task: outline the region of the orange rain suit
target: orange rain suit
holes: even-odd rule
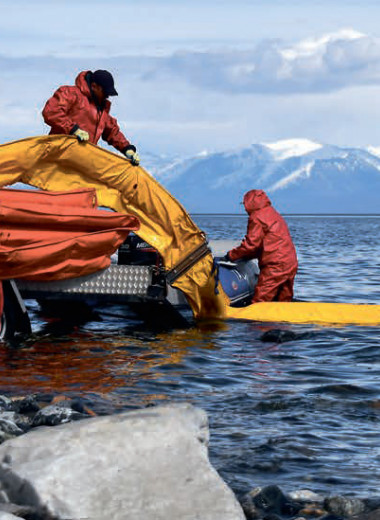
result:
[[[260,273],[252,301],[254,303],[258,302],[279,301],[292,301],[294,280],[298,266],[296,252],[286,222],[276,210],[272,207],[269,199],[263,190],[251,190],[245,194],[243,203],[249,216],[246,236],[239,246],[228,252],[229,259],[233,261],[243,258],[258,258]]]

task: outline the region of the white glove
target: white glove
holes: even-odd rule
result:
[[[72,134],[76,136],[79,142],[89,141],[89,136],[88,132],[85,131],[79,128]]]
[[[140,160],[140,158],[137,152],[132,150],[133,149],[130,149],[125,152],[125,154],[126,158],[131,161],[132,165],[138,166],[137,165],[139,164]]]

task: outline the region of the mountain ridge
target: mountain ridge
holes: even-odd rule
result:
[[[321,213],[332,214],[376,214],[380,212],[380,152],[376,147],[359,148],[338,146],[318,143],[305,139],[289,139],[272,143],[253,144],[247,147],[221,152],[204,152],[195,156],[169,162],[154,170],[157,178],[191,213],[235,213],[244,193],[250,189],[264,189],[279,211],[290,213],[317,214]]]

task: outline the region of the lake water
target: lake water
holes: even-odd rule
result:
[[[365,497],[378,494],[380,483],[380,335],[378,327],[297,325],[276,323],[232,322],[165,332],[147,330],[131,313],[120,307],[100,309],[98,315],[86,317],[74,323],[63,323],[43,317],[35,304],[30,303],[34,333],[32,338],[15,348],[0,345],[0,393],[11,395],[30,393],[79,396],[98,413],[110,413],[173,401],[187,401],[208,411],[211,432],[210,457],[215,467],[239,496],[257,485],[278,484],[285,492],[305,487],[326,495],[334,493]],[[300,267],[295,286],[295,297],[307,300],[380,304],[380,217],[302,217],[286,217],[297,249]],[[239,239],[245,234],[246,220],[244,216],[197,216],[193,218],[210,239]],[[282,343],[261,341],[263,334],[272,328],[295,333],[295,339]]]

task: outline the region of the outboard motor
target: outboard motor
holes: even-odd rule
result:
[[[229,298],[231,306],[238,307],[242,307],[250,304],[253,296],[259,273],[259,269],[257,264],[254,260],[231,262],[216,258],[219,268],[219,278],[223,289]]]
[[[150,265],[160,267],[163,265],[162,258],[156,249],[151,246],[137,235],[131,233],[118,250],[118,265]]]

